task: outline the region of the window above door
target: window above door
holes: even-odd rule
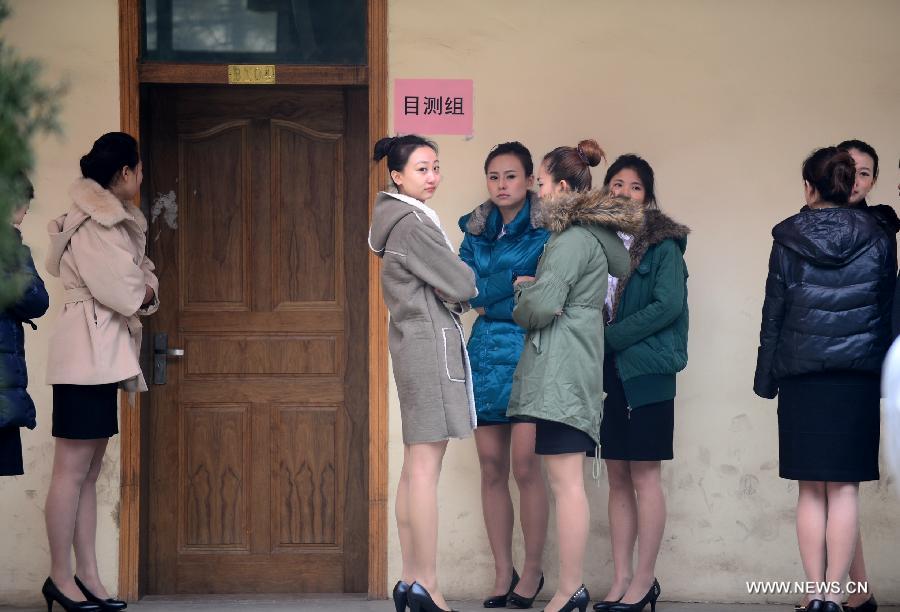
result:
[[[142,0],[141,56],[143,60],[186,63],[239,63],[366,65],[366,0]]]

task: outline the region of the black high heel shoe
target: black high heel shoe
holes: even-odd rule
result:
[[[410,585],[402,580],[399,580],[393,589],[392,596],[396,612],[404,612],[404,611],[408,605],[408,592],[410,588]]]
[[[590,597],[585,585],[582,585],[570,598],[562,608],[557,612],[571,612],[577,609],[581,612],[585,612],[586,609],[590,601]]]
[[[48,612],[52,612],[52,605],[54,601],[61,606],[66,612],[76,611],[77,612],[99,612],[101,608],[97,604],[86,601],[74,601],[65,596],[56,586],[50,577],[48,577],[42,587],[41,591],[46,601]]]
[[[95,596],[82,582],[77,576],[73,576],[76,584],[89,602],[96,604],[99,606],[102,612],[116,612],[127,608],[127,602],[111,598],[101,599]]]
[[[655,579],[646,595],[639,601],[633,604],[619,603],[608,608],[609,612],[642,612],[649,602],[651,608],[651,612],[655,612],[655,605],[661,593],[661,588],[658,581]]]
[[[415,581],[409,588],[407,599],[411,612],[458,612],[453,610],[446,611],[437,606],[428,592],[424,587]]]
[[[514,567],[510,584],[508,590],[503,595],[496,595],[484,600],[483,605],[484,608],[502,608],[506,607],[508,598],[519,581],[520,577]]]
[[[621,602],[621,598],[615,601],[609,600],[605,600],[598,602],[593,605],[593,610],[596,612],[607,612],[613,606]]]
[[[862,604],[858,606],[854,607],[848,605],[844,605],[843,608],[844,612],[876,612],[878,607],[877,601],[876,601],[874,596],[872,596]]]
[[[511,590],[507,599],[507,608],[528,609],[532,607],[534,601],[544,586],[544,576],[542,572],[538,587],[535,593],[529,598],[518,594]]]
[[[842,612],[842,607],[840,604],[830,601],[826,601],[820,610],[823,612]]]

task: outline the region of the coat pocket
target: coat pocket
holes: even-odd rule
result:
[[[456,327],[451,328],[442,328],[444,359],[446,374],[449,380],[453,382],[466,382],[466,368],[465,368],[462,336],[460,332]]]

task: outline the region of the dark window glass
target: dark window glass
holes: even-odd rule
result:
[[[295,64],[366,64],[366,0],[143,0],[142,59],[154,61]]]

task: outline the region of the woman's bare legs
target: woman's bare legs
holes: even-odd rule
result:
[[[869,587],[867,574],[860,531],[858,534],[854,557],[849,569],[849,579],[857,583],[861,583],[867,586],[866,592],[850,594],[847,604],[851,607],[858,607],[870,599],[874,595]]]
[[[93,594],[102,599],[109,599],[109,593],[100,581],[96,553],[97,499],[96,484],[99,476],[107,446],[108,438],[98,441],[91,463],[90,467],[81,489],[77,510],[74,535],[74,545],[76,564],[76,575]]]
[[[96,494],[93,501],[87,500],[83,511],[81,507],[80,499],[99,449],[105,449],[107,439],[79,440],[56,438],[52,476],[45,507],[45,517],[51,561],[50,577],[65,596],[76,601],[84,601],[84,596],[74,583],[72,567],[72,551],[76,536],[76,525],[80,510],[84,513],[83,522],[86,530],[90,522],[86,514],[92,506],[94,514],[93,519],[95,531],[96,519]],[[93,484],[87,488],[93,489]]]
[[[635,603],[641,600],[651,588],[655,579],[655,567],[665,527],[666,517],[666,504],[661,481],[661,461],[629,461],[631,478],[635,488],[637,515],[637,566],[629,587],[622,598],[622,603]]]
[[[559,580],[555,594],[545,608],[546,612],[555,612],[562,608],[568,600],[583,583],[583,563],[589,527],[589,510],[583,477],[584,452],[544,456],[555,501],[559,555]]]
[[[547,486],[541,468],[540,457],[534,453],[536,426],[532,423],[513,423],[512,428],[511,442],[513,473],[520,495],[520,522],[524,540],[525,558],[520,581],[514,592],[527,597],[532,597],[537,590],[542,573],[543,555],[547,534],[549,514],[549,504]]]
[[[853,558],[858,537],[858,483],[848,482],[826,482],[825,487],[827,502],[827,518],[825,536],[826,558],[825,580],[829,583],[839,583],[843,588],[848,577],[848,571]],[[841,604],[843,594],[830,592],[823,599]]]
[[[507,424],[478,427],[475,431],[475,439],[481,472],[481,498],[483,515],[489,544],[494,558],[495,572],[495,580],[491,591],[491,595],[505,595],[508,589],[513,575],[512,538],[514,511],[509,486],[511,426]]]
[[[825,580],[826,546],[826,522],[827,512],[825,483],[818,481],[799,481],[799,488],[797,508],[796,525],[799,548],[802,563],[807,580],[814,583],[819,583]],[[824,599],[822,593],[805,597],[804,603],[811,599]]]
[[[633,554],[636,541],[638,520],[635,493],[629,462],[624,460],[606,460],[609,488],[608,510],[614,572],[613,582],[603,601],[617,601],[622,598],[630,585],[633,577]]]
[[[408,495],[409,521],[415,566],[413,579],[427,590],[436,604],[443,609],[450,609],[439,589],[436,570],[438,535],[438,515],[437,490],[442,461],[447,445],[447,440],[438,442],[413,444],[408,446],[409,452],[404,466],[408,471]]]

